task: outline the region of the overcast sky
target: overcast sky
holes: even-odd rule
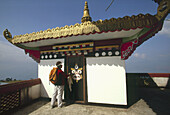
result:
[[[77,23],[81,23],[81,18],[83,14],[84,4],[85,0],[0,0],[0,79],[11,77],[14,79],[26,79],[37,78],[37,63],[27,55],[25,55],[25,51],[9,43],[3,36],[3,32],[6,28],[10,31],[13,36],[16,35],[29,33],[36,32],[42,30],[46,30],[50,28],[62,27],[66,25],[73,25]],[[159,33],[145,42],[140,46],[136,50],[133,54],[126,62],[126,72],[137,72],[154,73],[170,73],[170,44],[170,21],[165,21],[163,28]],[[137,15],[140,13],[144,14],[149,13],[153,15],[156,14],[157,8],[157,4],[151,0],[114,0],[114,3],[110,7],[107,12],[105,10],[111,2],[111,0],[87,0],[88,2],[91,17],[94,22],[100,19],[104,20],[105,19],[115,18],[127,16]],[[169,14],[166,19],[170,19]]]

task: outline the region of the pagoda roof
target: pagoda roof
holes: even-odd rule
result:
[[[41,40],[54,39],[70,37],[74,36],[85,35],[106,33],[113,32],[127,31],[132,30],[141,29],[145,27],[147,28],[151,28],[154,24],[158,22],[158,20],[156,17],[149,14],[143,15],[144,14],[140,14],[136,16],[130,16],[132,17],[126,16],[122,18],[117,18],[119,19],[112,18],[108,20],[100,20],[91,22],[89,21],[80,24],[76,23],[75,25],[60,27],[62,28],[57,27],[52,29],[48,29],[43,31],[35,32],[29,34],[19,35],[14,36],[12,40],[10,41],[14,44],[26,43],[31,42],[36,42]]]
[[[154,0],[155,2],[159,4],[157,11],[157,14],[153,15],[149,14],[142,14],[130,16],[125,16],[122,18],[113,18],[104,20],[92,21],[92,19],[90,16],[88,7],[87,2],[85,2],[84,13],[82,19],[81,18],[82,23],[69,26],[67,25],[63,27],[58,27],[37,32],[29,33],[31,34],[15,35],[13,38],[11,34],[7,29],[4,31],[4,35],[7,40],[13,44],[21,48],[26,49],[40,50],[39,47],[52,45],[65,43],[86,41],[95,40],[114,39],[121,38],[123,43],[126,43],[141,37],[141,36],[146,34],[146,33],[154,35],[156,33],[161,30],[165,17],[167,16],[170,11],[170,1],[168,0]]]
[[[159,7],[162,6],[166,3],[168,6],[164,12],[165,13],[160,12],[160,11],[155,15],[145,14],[147,15],[141,14],[140,14],[136,16],[134,15],[130,17],[131,16],[126,16],[122,18],[113,18],[104,20],[100,20],[91,22],[91,20],[86,20],[79,24],[77,23],[74,25],[67,26],[69,25],[67,25],[63,27],[58,27],[50,29],[48,29],[43,31],[35,32],[28,34],[28,33],[21,35],[15,35],[13,38],[9,39],[12,44],[22,44],[32,42],[36,42],[41,40],[54,39],[70,37],[72,36],[87,35],[99,33],[104,33],[120,31],[124,30],[125,31],[134,30],[138,28],[141,28],[139,29],[146,27],[146,28],[150,28],[156,23],[165,17],[163,17],[160,19],[159,13],[166,15],[170,12],[169,4],[170,4],[168,0],[153,0],[156,2],[160,4],[160,6],[158,7],[158,11],[159,10]],[[86,2],[84,11],[84,13],[86,9],[89,11],[88,9],[87,2]],[[165,1],[161,5],[160,3],[161,1]],[[7,39],[9,37],[5,35],[4,35]],[[87,16],[83,16],[82,21],[84,17],[89,17]],[[86,15],[85,12],[84,15]]]

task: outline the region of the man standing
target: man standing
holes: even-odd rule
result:
[[[51,103],[51,108],[54,108],[55,103],[56,99],[56,95],[58,98],[57,97],[58,107],[61,108],[62,106],[62,98],[65,82],[65,78],[69,77],[61,70],[62,66],[62,62],[58,61],[56,64],[57,68],[53,68],[53,69],[50,73],[50,75],[53,74],[53,71],[57,72],[56,73],[57,82],[53,85],[55,85],[54,90],[54,92],[52,96]]]

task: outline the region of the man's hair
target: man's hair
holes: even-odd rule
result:
[[[56,66],[60,66],[62,63],[63,62],[59,61],[56,63]]]

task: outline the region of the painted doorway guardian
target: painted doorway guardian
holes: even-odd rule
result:
[[[70,73],[73,83],[71,86],[70,97],[71,100],[74,101],[84,102],[85,100],[85,79],[84,72],[85,74],[84,65],[85,67],[84,62],[84,56],[69,56],[68,58],[67,56],[66,63],[66,67],[68,75]]]

